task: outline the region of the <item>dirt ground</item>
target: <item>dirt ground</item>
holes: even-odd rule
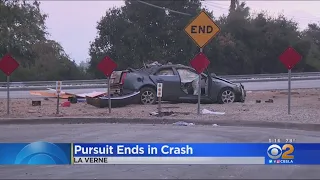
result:
[[[302,90],[293,90],[291,98],[291,115],[288,115],[288,109],[287,105],[288,101],[288,97],[286,91],[255,91],[247,93],[247,98],[245,103],[221,104],[213,104],[201,105],[201,109],[207,109],[211,111],[224,112],[226,113],[223,115],[197,115],[197,104],[162,104],[163,111],[172,111],[176,113],[175,115],[165,116],[165,118],[194,119],[196,124],[197,119],[220,120],[265,121],[287,122],[320,123],[320,89],[306,89]],[[130,105],[120,108],[113,108],[111,114],[108,113],[108,108],[99,108],[83,103],[76,103],[78,104],[73,104],[69,107],[60,107],[60,116],[66,117],[69,116],[78,116],[82,117],[99,116],[121,118],[149,118],[151,117],[158,118],[151,115],[149,113],[157,111],[157,105],[146,106],[142,105]],[[40,99],[42,104],[41,106],[32,106],[31,103],[32,99],[11,99],[11,112],[10,117],[51,117],[56,116],[56,99],[45,100],[44,98],[33,98],[36,99]],[[0,99],[0,117],[7,117],[6,112],[6,99]],[[274,100],[273,103],[264,102],[270,99]],[[257,103],[256,100],[261,100],[261,103]],[[60,100],[64,102],[68,100]]]

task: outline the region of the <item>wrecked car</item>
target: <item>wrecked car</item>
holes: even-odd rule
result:
[[[163,82],[162,101],[177,102],[175,103],[184,102],[192,102],[196,103],[198,100],[198,93],[201,93],[201,103],[222,103],[245,102],[246,92],[242,84],[236,84],[219,77],[214,74],[204,73],[201,74],[201,92],[197,92],[199,83],[199,76],[193,68],[178,64],[179,65],[171,64],[162,65],[157,63],[140,69],[134,69],[130,68],[124,71],[118,71],[113,73],[118,75],[118,77],[112,79],[119,79],[115,82],[110,82],[113,84],[118,83],[119,87],[119,95],[125,95],[132,94],[136,92],[140,92],[138,95],[137,101],[142,104],[153,104],[157,102],[156,91],[157,83]]]

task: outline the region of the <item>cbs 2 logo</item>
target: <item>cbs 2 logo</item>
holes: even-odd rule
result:
[[[284,144],[281,149],[280,145],[274,144],[270,146],[269,145],[267,152],[268,156],[272,159],[279,159],[281,157],[283,159],[294,159],[294,155],[291,154],[294,152],[294,146],[291,144]]]
[[[69,163],[69,159],[66,155],[66,151],[65,153],[58,145],[52,143],[46,142],[34,142],[27,145],[20,150],[16,157],[15,164],[71,164]]]

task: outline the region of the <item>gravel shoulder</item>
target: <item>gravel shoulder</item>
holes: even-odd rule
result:
[[[320,106],[320,89],[298,89],[292,91],[291,100],[291,115],[287,114],[288,109],[287,105],[288,101],[288,97],[286,91],[258,91],[248,92],[246,101],[245,103],[221,104],[205,104],[201,105],[201,109],[207,109],[211,111],[222,112],[226,113],[223,115],[197,115],[197,104],[187,104],[183,103],[179,104],[171,104],[163,103],[162,105],[163,111],[172,111],[176,114],[174,115],[162,117],[168,119],[194,119],[195,123],[199,120],[227,120],[250,121],[286,122],[297,123],[315,123],[320,124],[320,111],[318,110]],[[76,103],[78,104],[73,104],[69,107],[60,107],[60,116],[65,117],[85,117],[99,117],[122,118],[161,118],[150,115],[150,112],[154,112],[157,111],[157,105],[143,106],[145,105],[129,105],[125,107],[117,108],[113,108],[111,114],[108,113],[108,108],[99,108],[83,103]],[[43,100],[45,99],[40,97],[39,98],[27,99],[11,99],[11,113],[9,117],[14,118],[49,117],[56,117],[56,99]],[[0,118],[8,117],[6,114],[6,99],[0,99]],[[41,100],[42,106],[31,106],[31,100]],[[266,103],[267,99],[272,99],[274,103]],[[256,100],[261,100],[261,103],[256,103]],[[61,100],[61,103],[68,100]]]

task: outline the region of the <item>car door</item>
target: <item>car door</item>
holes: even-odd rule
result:
[[[216,96],[218,89],[217,84],[214,80],[214,78],[210,75],[211,74],[207,72],[206,74],[207,78],[207,93],[208,97],[214,101],[216,100],[217,94]]]
[[[177,74],[178,74],[180,78],[180,82],[182,85],[183,87],[183,84],[187,83],[191,83],[196,77],[197,79],[199,75],[195,72],[197,71],[191,70],[193,69],[178,67],[180,68],[176,68]],[[202,74],[201,82],[201,86],[204,87],[205,87],[207,93],[206,77],[203,75]],[[203,95],[207,94],[205,93],[206,94],[201,94]]]
[[[162,67],[164,68],[160,68],[153,74],[149,76],[156,85],[158,82],[162,82],[163,84],[162,95],[163,93],[162,99],[165,100],[177,99],[179,95],[180,89],[180,80],[178,75],[174,72],[172,67]]]
[[[209,86],[209,95],[212,100],[213,98],[213,101],[216,101],[219,93],[221,89],[221,86],[220,88],[218,80],[210,75],[209,75],[211,79],[210,83],[211,81],[211,84]]]

